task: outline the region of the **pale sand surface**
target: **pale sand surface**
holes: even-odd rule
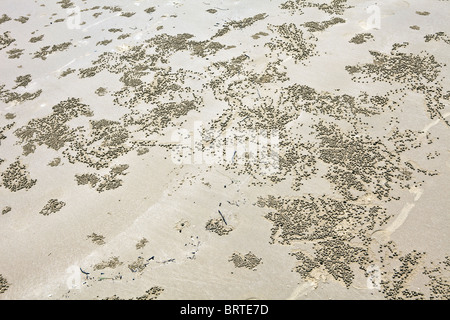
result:
[[[343,0],[277,1],[144,1],[48,1],[2,0],[0,10],[0,299],[448,299],[450,295],[449,277],[450,173],[450,96],[449,69],[450,43],[449,0],[380,1],[376,7],[372,1]],[[266,130],[279,133],[279,168],[267,174],[261,161],[242,165],[236,162],[179,164],[171,160],[176,151],[171,136],[180,127],[192,133],[200,121],[205,129],[233,128],[245,134]],[[208,227],[213,221],[220,230]]]

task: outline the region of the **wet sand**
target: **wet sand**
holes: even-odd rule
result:
[[[448,0],[395,1],[376,5],[369,1],[338,0],[304,1],[133,1],[126,5],[119,1],[4,1],[0,6],[0,299],[449,299],[449,234],[450,124],[449,45]]]

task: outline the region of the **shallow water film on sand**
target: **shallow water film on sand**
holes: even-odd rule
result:
[[[449,268],[450,95],[449,70],[450,43],[449,0],[380,1],[350,0],[218,0],[200,1],[2,0],[0,10],[0,299],[443,299],[450,299]]]

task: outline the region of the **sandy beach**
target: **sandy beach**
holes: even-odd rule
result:
[[[50,1],[2,0],[0,10],[0,300],[130,299],[134,300],[229,299],[303,300],[314,299],[446,300],[450,298],[450,190],[450,78],[450,4],[448,0],[381,1],[349,0],[226,0],[130,1],[72,0]]]

